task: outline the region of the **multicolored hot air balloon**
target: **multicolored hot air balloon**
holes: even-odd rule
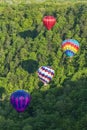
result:
[[[31,97],[29,93],[23,90],[18,90],[14,92],[13,92],[10,97],[10,101],[12,105],[16,110],[18,112],[24,112],[27,107],[29,104],[31,100]]]
[[[71,57],[72,57],[78,52],[79,48],[79,42],[77,40],[71,39],[66,39],[68,40],[64,40],[62,44],[62,49],[66,55],[66,56]]]
[[[40,80],[45,84],[43,85],[47,85],[52,79],[54,75],[54,71],[51,67],[45,66],[41,66],[38,70],[38,76]]]
[[[56,21],[57,20],[53,17],[55,16],[45,16],[43,19],[43,23],[45,27],[49,30],[55,25]]]

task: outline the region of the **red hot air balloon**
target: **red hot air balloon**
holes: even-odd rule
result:
[[[49,30],[55,25],[56,21],[57,20],[53,17],[55,16],[45,16],[43,19],[43,23],[45,27]]]

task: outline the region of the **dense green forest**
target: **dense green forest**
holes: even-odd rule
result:
[[[7,4],[0,4],[0,130],[87,130],[87,69],[87,2],[62,3],[48,2],[45,1],[40,4],[21,4],[17,5],[11,4],[13,5]],[[19,113],[15,111],[15,110],[11,105],[9,100],[11,93],[19,89],[23,89],[30,93],[32,98],[31,102],[27,109],[23,113]],[[61,48],[61,44],[63,40],[68,38],[72,38],[77,40],[80,44],[80,49],[78,53],[74,56],[70,63],[69,57],[62,58],[63,52]],[[46,86],[40,81],[37,75],[37,71],[39,67],[44,65],[45,66],[51,66],[55,71],[55,75],[50,83]],[[42,19],[46,15],[53,15],[57,21],[54,27],[49,31],[43,26]]]

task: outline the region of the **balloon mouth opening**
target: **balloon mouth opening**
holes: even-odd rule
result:
[[[69,50],[66,50],[65,53],[67,57],[72,57],[76,54],[75,53]]]
[[[25,110],[21,111],[15,110],[19,113],[23,113],[24,111]]]
[[[47,83],[44,83],[44,86],[47,86]]]
[[[25,108],[21,109],[16,109],[16,110],[18,113],[23,112],[27,109]]]

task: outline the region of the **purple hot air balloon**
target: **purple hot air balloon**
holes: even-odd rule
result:
[[[29,93],[23,90],[18,90],[14,92],[13,92],[10,97],[10,101],[12,105],[16,110],[18,112],[24,112],[27,107],[29,104],[31,100],[31,97]]]

